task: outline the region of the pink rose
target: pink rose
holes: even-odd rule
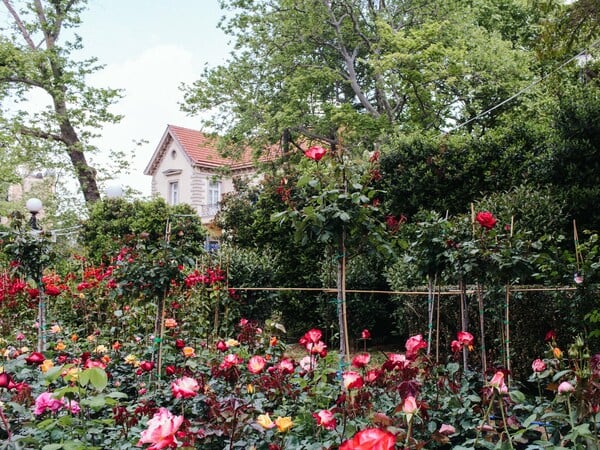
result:
[[[175,398],[191,398],[196,396],[199,390],[199,384],[195,379],[185,376],[175,381],[171,384],[172,393]]]
[[[544,372],[542,371],[546,370],[546,365],[543,360],[539,359],[534,360],[532,364],[532,370],[537,373]]]
[[[456,430],[454,426],[446,424],[442,424],[439,430],[439,433],[448,436],[456,433]]]
[[[474,338],[472,334],[468,332],[464,331],[461,331],[457,333],[457,339],[462,345],[466,346],[471,350],[472,350],[474,342]]]
[[[417,406],[415,397],[411,395],[408,395],[404,400],[402,408],[402,411],[406,414],[410,416],[414,415],[418,410],[418,406]]]
[[[136,446],[147,443],[152,444],[147,450],[158,450],[177,445],[175,438],[175,433],[177,432],[184,420],[183,416],[176,416],[172,414],[165,408],[161,407],[147,423],[147,429],[142,431],[140,439]]]
[[[322,341],[319,341],[315,343],[310,342],[306,344],[306,349],[312,354],[317,354],[322,357],[325,357],[327,354],[327,348],[326,344]]]
[[[369,364],[370,360],[370,355],[367,353],[361,353],[354,356],[351,363],[353,367],[359,368],[363,368],[367,366]]]
[[[294,371],[294,363],[291,359],[287,358],[283,358],[279,363],[276,368],[282,373],[287,374],[292,374]]]
[[[405,343],[406,351],[406,357],[411,358],[415,357],[418,353],[420,349],[424,349],[427,348],[427,343],[423,339],[422,335],[421,334],[410,337]]]
[[[350,439],[343,442],[339,449],[340,450],[354,450],[358,449],[363,450],[393,450],[396,446],[396,439],[395,435],[388,431],[382,430],[378,428],[368,428],[358,432]]]
[[[255,355],[250,358],[247,364],[248,370],[253,374],[257,374],[263,371],[266,365],[266,361],[265,358],[259,355]]]
[[[508,389],[504,381],[504,372],[500,371],[497,371],[490,381],[490,386],[495,389],[499,392],[503,394],[508,392]]]
[[[329,410],[322,410],[317,413],[312,414],[316,421],[318,426],[321,426],[326,429],[330,430],[334,430],[337,424],[336,418],[333,413]]]
[[[312,329],[308,331],[300,338],[299,343],[304,346],[306,347],[309,343],[316,343],[320,341],[322,337],[322,331],[318,329]]]
[[[349,390],[350,389],[357,389],[362,387],[364,383],[362,376],[358,373],[353,371],[347,371],[342,374],[343,383],[345,388]]]
[[[323,157],[327,152],[324,148],[317,146],[313,146],[304,152],[305,156],[312,160],[317,161],[321,160]]]
[[[570,382],[564,381],[559,384],[558,389],[558,393],[561,394],[568,394],[574,391],[575,387]]]
[[[34,415],[40,415],[47,411],[55,413],[61,409],[64,405],[63,401],[53,397],[52,392],[44,392],[36,398],[35,403]]]
[[[222,370],[227,370],[240,364],[243,362],[242,358],[236,354],[229,354],[227,355],[226,355],[223,361],[220,365],[219,368]]]

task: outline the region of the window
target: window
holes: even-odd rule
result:
[[[177,205],[179,202],[179,181],[169,182],[169,203],[172,205]]]
[[[220,202],[220,181],[210,179],[208,183],[207,202],[208,206],[217,206]]]

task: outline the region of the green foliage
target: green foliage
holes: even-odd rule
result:
[[[222,8],[229,12],[220,25],[235,43],[237,49],[226,64],[206,71],[198,81],[186,88],[185,107],[190,112],[209,110],[215,112],[208,124],[217,129],[232,142],[270,145],[282,136],[301,136],[293,142],[300,144],[306,139],[322,139],[335,144],[372,148],[373,144],[386,142],[389,133],[397,130],[441,130],[454,123],[469,119],[520,89],[530,78],[531,55],[523,44],[528,43],[533,26],[528,20],[529,9],[520,2],[459,2],[447,0],[434,3],[395,1],[375,4],[351,0],[323,4],[309,0],[279,0],[275,2],[253,2],[221,1]],[[501,109],[486,117],[479,118],[477,123],[484,127],[493,122]],[[333,130],[344,129],[344,142],[339,141]],[[493,19],[486,16],[491,10]]]
[[[3,249],[4,253],[13,264],[13,270],[17,275],[28,278],[33,279],[35,283],[39,285],[44,269],[48,267],[55,260],[56,256],[49,234],[39,230],[32,230],[29,224],[22,215],[17,215],[13,217],[12,228],[3,242],[5,244]]]
[[[600,145],[600,129],[597,118],[600,114],[600,89],[595,82],[566,87],[560,98],[555,115],[555,125],[556,137],[553,143],[550,165],[550,182],[555,190],[555,196],[565,202],[568,206],[569,217],[577,220],[579,228],[597,230],[600,226],[600,219],[598,215],[596,206],[600,198],[600,191],[594,181],[595,175],[600,170],[598,149]]]
[[[87,248],[90,258],[94,261],[107,261],[118,253],[122,246],[127,245],[129,241],[141,239],[145,242],[155,244],[167,239],[172,246],[176,246],[192,258],[197,257],[203,253],[206,231],[194,210],[188,205],[183,204],[174,206],[167,205],[164,199],[158,197],[148,201],[136,200],[132,202],[122,199],[108,199],[96,203],[90,210],[89,218],[83,223],[83,228],[80,234],[80,242]]]
[[[67,169],[77,180],[86,202],[93,203],[100,197],[96,180],[96,171],[87,163],[86,154],[95,151],[90,141],[95,137],[104,124],[118,122],[121,117],[110,112],[109,107],[121,96],[117,90],[92,87],[87,84],[87,77],[101,68],[94,58],[79,62],[71,55],[82,47],[81,39],[75,35],[63,42],[63,35],[80,23],[80,13],[85,6],[85,1],[60,0],[48,2],[23,1],[13,6],[6,2],[6,15],[10,17],[9,26],[3,28],[0,38],[0,93],[3,99],[11,99],[18,102],[30,100],[27,95],[36,88],[48,95],[49,103],[32,111],[22,108],[15,109],[14,112],[4,111],[2,119],[10,147],[22,146],[37,159],[33,167],[60,168]]]

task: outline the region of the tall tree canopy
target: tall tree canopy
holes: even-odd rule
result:
[[[467,120],[511,95],[531,79],[529,55],[522,45],[528,38],[527,8],[520,1],[506,0],[504,6],[488,0],[458,1],[392,0],[388,1],[336,0],[221,0],[221,7],[230,12],[220,25],[235,40],[235,50],[227,64],[205,71],[200,79],[186,89],[185,107],[190,113],[212,108],[215,113],[210,124],[236,142],[274,143],[281,137],[303,140],[314,137],[336,145],[338,129],[343,128],[345,142],[370,146],[385,139],[390,130],[428,129],[442,131],[453,124]],[[503,110],[499,109],[471,125],[489,126]],[[488,14],[496,9],[502,12],[502,28],[490,21]]]
[[[10,132],[12,138],[10,143],[15,149],[20,147],[35,155],[39,164],[49,165],[67,163],[75,174],[84,197],[88,204],[100,199],[96,178],[96,170],[89,165],[86,155],[94,149],[90,141],[105,124],[119,121],[120,117],[109,112],[109,107],[119,96],[119,91],[92,87],[86,84],[86,76],[101,68],[94,58],[81,61],[75,59],[72,52],[82,48],[81,39],[69,30],[79,25],[81,12],[86,4],[86,0],[47,0],[21,1],[1,0],[11,22],[8,28],[3,28],[0,37],[0,93],[2,104],[2,120],[4,128]],[[42,109],[28,105],[34,94],[48,102]]]

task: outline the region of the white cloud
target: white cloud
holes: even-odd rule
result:
[[[128,151],[134,147],[133,141],[146,140],[150,142],[137,148],[135,156],[131,164],[131,175],[120,179],[120,183],[140,191],[145,195],[150,195],[150,177],[143,175],[143,171],[168,123],[195,128],[199,127],[198,119],[188,117],[179,110],[178,103],[184,98],[179,88],[182,83],[190,83],[199,77],[199,70],[194,65],[194,55],[184,48],[172,45],[159,45],[145,50],[140,54],[122,63],[109,64],[89,81],[95,85],[99,86],[123,89],[123,99],[113,107],[112,112],[126,116],[119,124],[107,126],[103,131],[103,137],[96,143],[106,155],[110,149]],[[97,163],[102,164],[104,159],[99,158]]]

